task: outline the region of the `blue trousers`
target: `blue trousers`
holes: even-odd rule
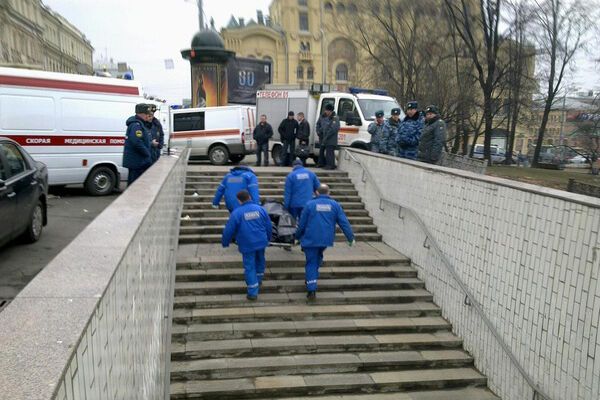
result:
[[[127,181],[128,187],[134,183],[146,170],[148,168],[144,168],[140,169],[128,169],[128,177]]]
[[[289,211],[296,221],[298,222],[303,209],[304,208],[296,207],[290,207]]]
[[[293,141],[283,141],[282,152],[282,156],[281,158],[282,162],[281,166],[291,166],[293,161],[295,157],[295,140],[291,140]]]
[[[265,257],[265,249],[261,249],[253,252],[242,253],[245,279],[247,286],[247,294],[251,296],[257,296],[259,292],[259,286],[263,279],[266,264]]]
[[[306,259],[305,272],[305,276],[307,291],[317,291],[317,282],[319,275],[319,269],[323,262],[323,254],[326,248],[316,247],[303,248]]]

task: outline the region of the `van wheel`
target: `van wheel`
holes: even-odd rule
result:
[[[44,210],[42,202],[39,199],[31,214],[29,222],[26,230],[23,234],[22,238],[24,242],[28,243],[32,243],[37,242],[40,238],[42,233],[44,221]]]
[[[282,163],[282,147],[279,145],[275,145],[277,146],[274,146],[271,152],[272,158],[276,166],[277,165],[281,165]]]
[[[94,169],[90,174],[87,179],[85,183],[85,188],[88,193],[93,196],[102,196],[107,195],[111,193],[115,187],[116,183],[116,176],[112,169],[102,166]]]
[[[211,148],[208,155],[210,162],[214,165],[226,165],[229,158],[229,152],[226,146],[218,145]]]
[[[238,154],[234,155],[230,155],[230,157],[229,158],[232,163],[237,164],[241,162],[245,157],[245,155],[241,155]]]

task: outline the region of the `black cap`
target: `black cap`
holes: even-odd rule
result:
[[[430,105],[425,109],[425,113],[432,113],[438,115],[439,113],[439,109],[434,105]]]
[[[295,115],[293,111],[289,111],[288,114],[288,116],[294,116]]]
[[[418,102],[416,101],[411,101],[407,103],[406,107],[407,111],[409,109],[418,109]]]
[[[135,113],[138,114],[146,114],[148,113],[150,108],[149,105],[149,104],[144,103],[140,103],[135,105]]]
[[[391,111],[391,115],[400,115],[401,113],[401,109],[399,108],[393,108]]]
[[[375,117],[377,118],[381,118],[384,117],[384,111],[380,110],[381,111],[378,111],[375,113]]]
[[[334,105],[330,103],[328,103],[327,105],[326,103],[325,110],[328,111],[334,111]]]

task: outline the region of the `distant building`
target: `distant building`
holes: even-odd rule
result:
[[[0,66],[18,67],[45,70],[49,71],[91,75],[93,71],[92,64],[93,47],[84,34],[59,14],[55,12],[38,0],[0,0]]]
[[[111,58],[109,59],[101,59],[94,61],[94,75],[110,77],[122,79],[133,79],[134,77],[133,69],[125,62],[116,62]]]

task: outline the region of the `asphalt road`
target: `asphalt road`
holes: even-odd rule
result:
[[[102,197],[94,197],[86,195],[82,188],[70,188],[52,189],[48,207],[48,225],[44,228],[41,239],[37,243],[31,244],[22,244],[17,241],[0,248],[0,303],[13,298],[64,248],[99,214],[116,198],[118,194]]]

